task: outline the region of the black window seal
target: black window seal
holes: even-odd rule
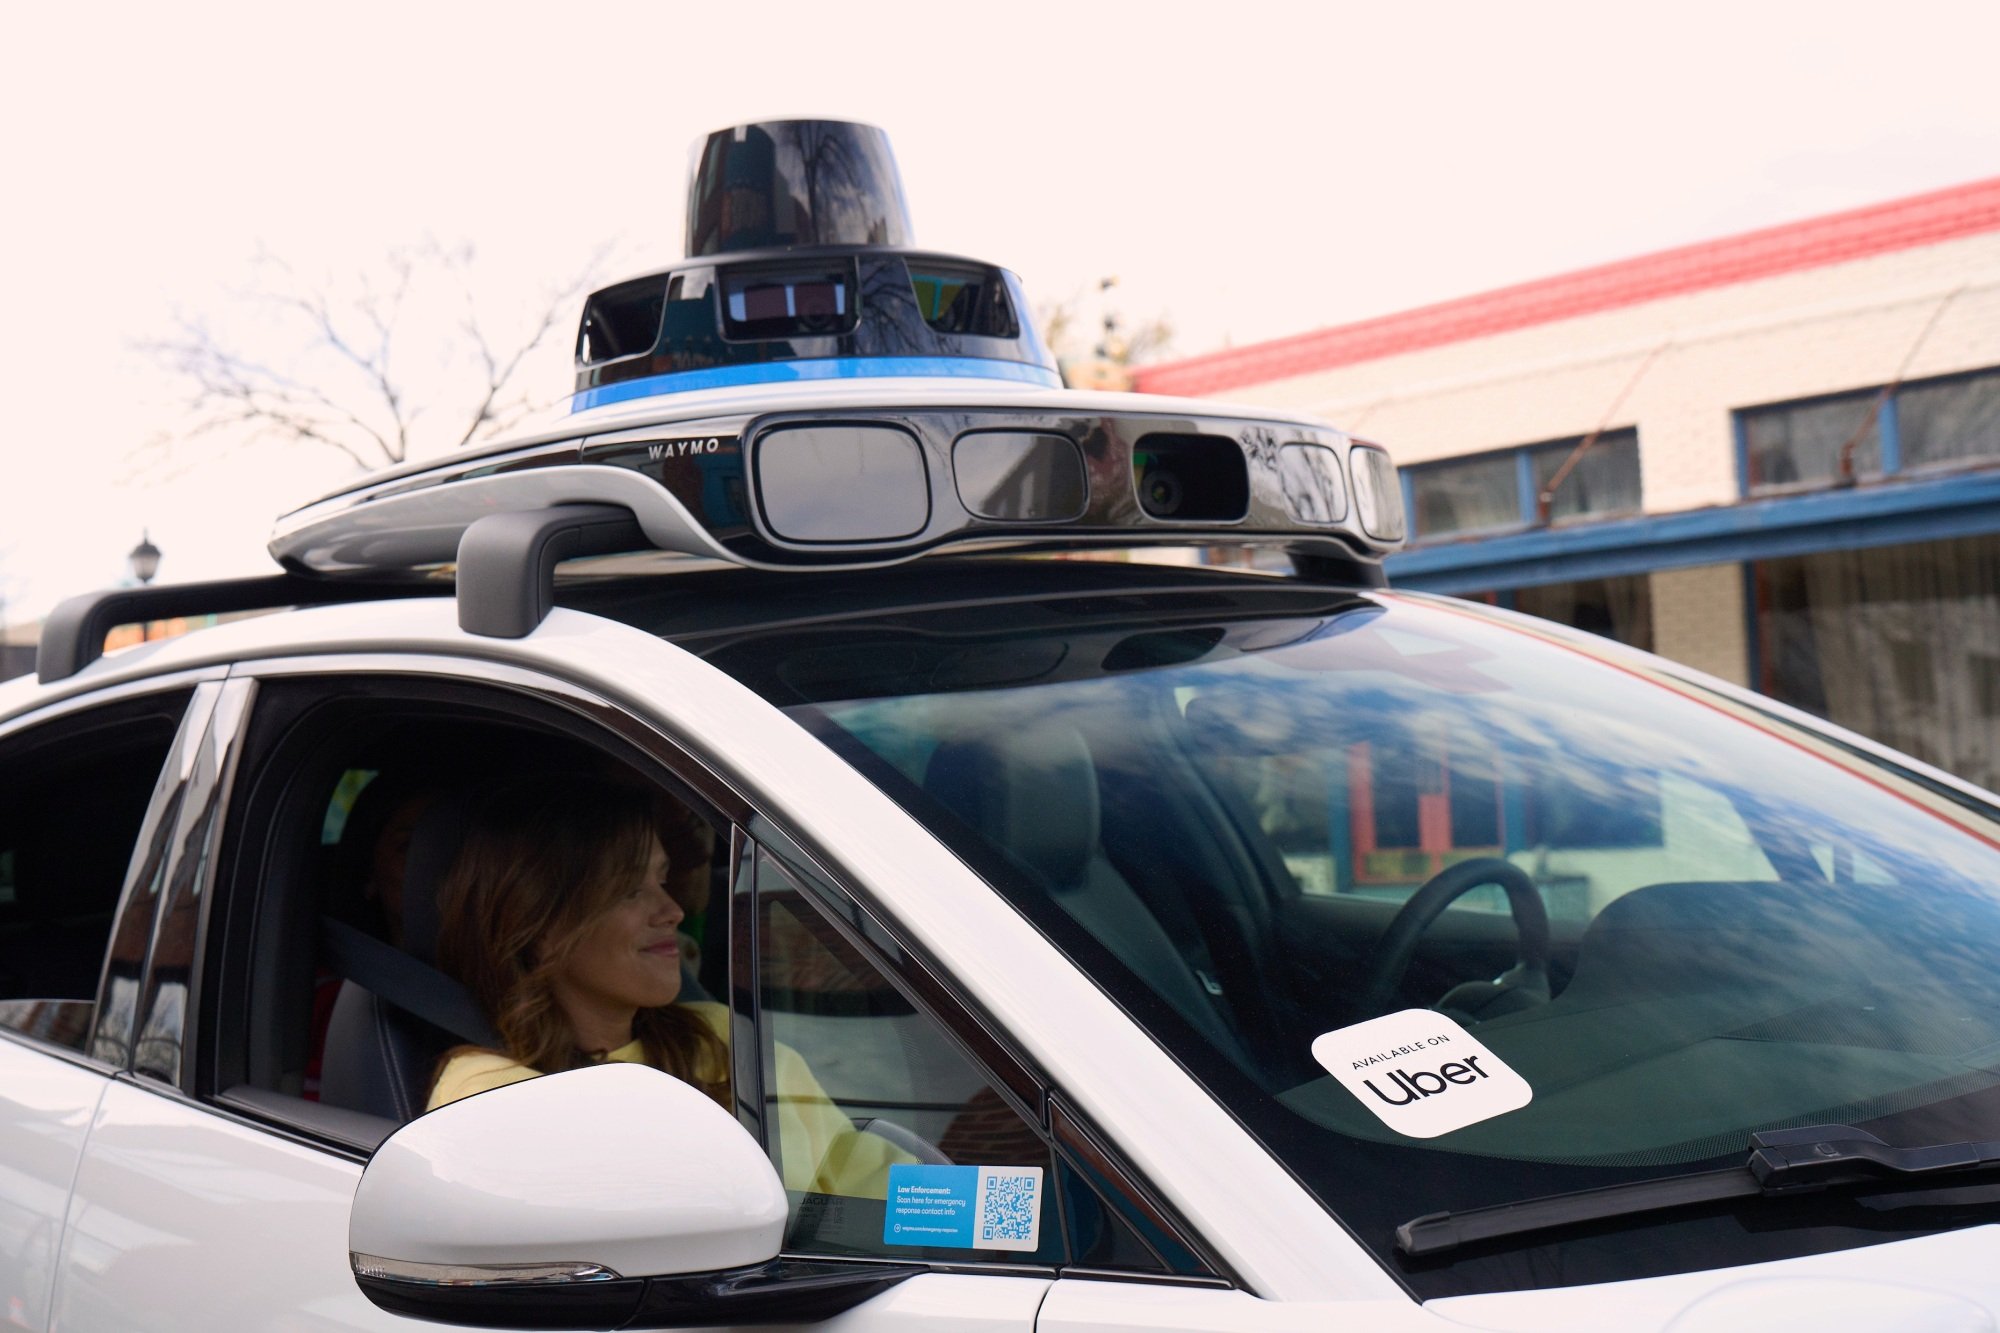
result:
[[[728,975],[730,1028],[731,1092],[737,1119],[768,1156],[772,1146],[764,1114],[766,1104],[764,1034],[761,1012],[761,969],[757,915],[757,845],[737,822],[730,825],[732,859],[729,886]]]
[[[46,1040],[11,1027],[0,1026],[0,1039],[36,1053],[53,1058],[100,1075],[111,1076],[122,1072],[118,1067],[75,1048]]]
[[[1229,1264],[1190,1227],[1141,1174],[1133,1170],[1110,1145],[1110,1140],[1059,1090],[1049,1095],[1049,1133],[1062,1153],[1082,1163],[1086,1174],[1104,1177],[1118,1197],[1106,1197],[1111,1206],[1128,1214],[1126,1222],[1140,1242],[1162,1265],[1164,1272],[1158,1275],[1119,1273],[1123,1278],[1144,1280],[1151,1277],[1210,1286],[1249,1288]],[[1130,1215],[1133,1211],[1185,1250],[1208,1271],[1190,1274],[1160,1253],[1159,1248]],[[1081,1275],[1081,1268],[1065,1268],[1068,1275]],[[1091,1273],[1119,1271],[1092,1269]]]
[[[233,679],[222,682],[202,733],[192,746],[173,821],[170,842],[140,984],[127,1068],[150,1085],[156,1083],[191,1091],[191,1076],[199,1055],[204,964],[215,886],[222,812],[229,802],[258,686],[254,679]],[[169,970],[184,978],[182,1002],[176,1014],[165,1003],[163,974]],[[159,1068],[140,1067],[140,1046],[149,1041],[158,1043]],[[148,1038],[156,1012],[163,1025],[155,1037]]]
[[[200,1096],[126,1070],[115,1073],[115,1080],[183,1107],[207,1113],[294,1145],[308,1148],[363,1166],[379,1144],[321,1126],[303,1124],[285,1117],[294,1098],[260,1089],[235,1087],[210,1096]],[[318,1119],[311,1112],[306,1119]]]

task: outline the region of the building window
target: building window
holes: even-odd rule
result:
[[[1914,468],[1986,460],[2000,460],[2000,369],[1904,386],[1895,393],[1903,468]]]
[[[1636,513],[1642,510],[1637,431],[1629,429],[1605,433],[1578,457],[1552,494],[1549,513],[1552,521]],[[1536,494],[1546,491],[1583,440],[1577,438],[1533,446],[1529,451]]]
[[[1421,538],[1517,526],[1523,522],[1516,463],[1512,451],[1409,468],[1414,504],[1414,535]]]
[[[1532,526],[1537,521],[1539,496],[1556,478],[1586,438],[1579,436],[1406,468],[1416,540]],[[1629,428],[1600,433],[1555,485],[1549,509],[1550,522],[1638,513],[1642,507],[1637,430]]]
[[[1758,495],[1837,486],[1919,470],[2000,461],[2000,368],[1747,410],[1737,413],[1745,494]]]
[[[1740,415],[1748,488],[1752,495],[1796,488],[1832,486],[1850,478],[1879,476],[1882,472],[1881,415],[1877,408],[1879,391],[1869,391],[1751,410]]]

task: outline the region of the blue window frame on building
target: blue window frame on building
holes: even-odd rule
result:
[[[1586,451],[1576,454],[1586,437],[1571,437],[1406,467],[1406,512],[1413,517],[1413,541],[1493,533],[1535,526],[1539,520],[1539,495],[1554,482],[1549,508],[1550,523],[1640,513],[1642,506],[1637,430],[1632,427],[1600,433]]]
[[[1841,486],[1917,472],[2000,462],[2000,367],[1936,378],[1738,410],[1736,424],[1741,487],[1744,495],[1755,496]]]
[[[2000,368],[1904,385],[1891,396],[1897,406],[1901,466],[1908,469],[1951,466],[1980,461],[2000,462]]]

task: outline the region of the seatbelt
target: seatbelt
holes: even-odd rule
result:
[[[321,939],[323,954],[339,974],[392,1005],[460,1039],[484,1047],[504,1050],[504,1044],[467,990],[461,984],[397,948],[346,923],[328,918],[322,920]]]

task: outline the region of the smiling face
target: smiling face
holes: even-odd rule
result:
[[[552,993],[576,1032],[579,1048],[589,1052],[613,1049],[632,1040],[631,1021],[638,1010],[671,1004],[680,992],[681,976],[677,929],[685,913],[664,888],[669,861],[656,836],[650,838],[647,862],[611,898],[608,906],[586,926],[551,980]]]

